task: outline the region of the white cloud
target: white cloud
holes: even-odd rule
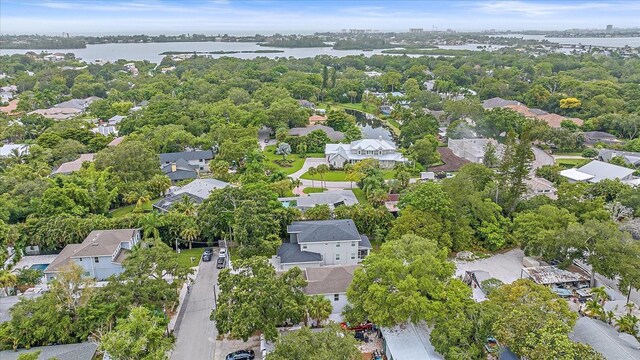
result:
[[[475,8],[480,11],[491,14],[517,14],[527,16],[545,16],[570,11],[574,12],[580,10],[601,9],[610,8],[612,4],[602,3],[556,3],[548,2],[538,3],[519,1],[490,1],[476,4]]]

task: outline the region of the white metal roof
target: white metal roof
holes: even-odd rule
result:
[[[602,161],[594,160],[578,169],[581,172],[588,174],[594,174],[593,178],[588,181],[593,182],[598,182],[604,179],[618,179],[623,180],[633,174],[635,170],[628,168],[608,163]]]
[[[578,181],[586,181],[591,179],[594,178],[594,175],[584,173],[576,169],[569,169],[565,170],[561,170],[560,175],[565,177],[571,180]]]
[[[386,347],[388,350],[387,356],[391,356],[395,360],[430,360],[443,359],[443,357],[436,353],[429,339],[429,332],[424,324],[415,325],[408,323],[389,328],[380,328],[385,341]]]

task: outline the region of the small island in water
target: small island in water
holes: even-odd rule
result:
[[[159,54],[162,55],[183,55],[187,54],[200,55],[213,55],[228,54],[251,53],[283,53],[283,50],[253,50],[231,51],[225,51],[219,50],[221,51],[211,51],[207,52],[199,51],[166,51]]]

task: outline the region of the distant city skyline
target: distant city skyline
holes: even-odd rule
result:
[[[0,34],[35,34],[60,35],[64,32],[72,35],[143,34],[170,34],[193,33],[243,35],[253,34],[334,32],[353,28],[386,31],[407,31],[411,28],[466,31],[497,30],[562,30],[574,28],[605,29],[610,23],[615,28],[637,27],[640,23],[640,1],[616,1],[606,2],[561,0],[553,1],[372,1],[274,1],[262,0],[230,1],[226,0],[192,1],[159,0],[141,1],[50,0],[40,1],[0,0]]]

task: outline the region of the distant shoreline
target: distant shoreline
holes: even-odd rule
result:
[[[214,55],[227,54],[250,53],[282,53],[286,51],[280,50],[256,50],[228,51],[224,51],[219,51],[166,51],[159,54],[160,55],[181,55],[192,54],[199,55],[197,54],[210,55],[208,54]]]

